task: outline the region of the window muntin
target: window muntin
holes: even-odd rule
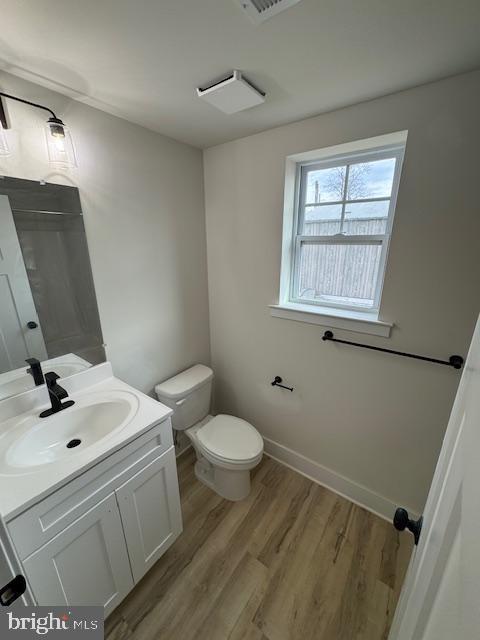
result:
[[[317,162],[300,164],[298,168],[298,191],[290,301],[295,302],[370,311],[378,310],[385,267],[403,153],[403,146],[396,146]]]

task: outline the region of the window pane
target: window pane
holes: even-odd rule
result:
[[[342,200],[344,195],[344,185],[346,170],[346,166],[342,166],[319,170],[311,170],[307,171],[306,184],[306,190],[304,202],[309,203],[332,202]]]
[[[371,235],[384,234],[386,231],[386,226],[390,202],[388,199],[384,201],[379,201],[359,203],[347,203],[345,209],[345,218],[343,228],[343,232],[348,235]]]
[[[356,199],[386,197],[390,197],[392,188],[395,165],[395,157],[386,159],[363,163],[359,163],[350,165],[348,181],[347,195],[347,199]]]
[[[340,232],[341,217],[342,211],[342,205],[327,205],[312,207],[306,207],[304,216],[303,235],[332,235]]]
[[[373,306],[381,252],[381,245],[323,244],[315,244],[305,243],[301,245],[298,281],[298,288],[297,297],[305,301],[328,302],[344,305],[353,305],[366,308]]]

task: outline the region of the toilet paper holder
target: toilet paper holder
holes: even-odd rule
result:
[[[276,386],[291,391],[289,392],[293,392],[294,388],[293,387],[289,387],[282,384],[283,380],[280,376],[275,376],[274,380],[271,383],[272,386]]]

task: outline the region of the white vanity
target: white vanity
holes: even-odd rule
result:
[[[170,546],[182,531],[181,511],[169,408],[132,388],[114,377],[109,363],[104,363],[61,381],[75,405],[46,418],[38,418],[40,411],[48,405],[48,394],[44,386],[0,402],[0,587],[19,574],[26,578],[27,588],[23,596],[25,604],[64,605],[103,605],[107,616]]]

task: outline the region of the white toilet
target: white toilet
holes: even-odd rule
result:
[[[213,372],[209,367],[198,364],[156,386],[155,390],[159,400],[174,410],[172,421],[173,429],[181,431],[185,430],[195,449],[197,457],[195,472],[198,479],[226,499],[236,501],[244,499],[250,493],[250,472],[261,460],[263,453],[263,439],[256,429],[246,421],[232,416],[221,414],[214,417],[209,414],[213,376]]]

